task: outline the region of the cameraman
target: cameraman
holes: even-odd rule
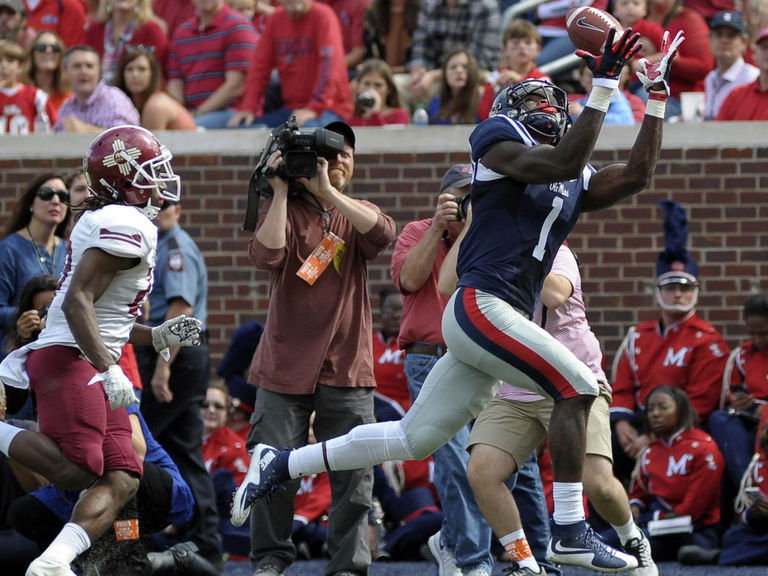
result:
[[[268,180],[274,193],[262,212],[261,221],[249,243],[249,254],[257,267],[271,273],[270,302],[264,334],[255,352],[248,381],[258,387],[248,447],[263,443],[284,447],[298,447],[307,444],[310,414],[315,410],[314,432],[319,442],[343,434],[359,424],[374,422],[373,399],[372,323],[368,290],[367,262],[379,256],[395,238],[395,222],[373,204],[344,195],[353,175],[355,134],[345,122],[331,122],[325,128],[344,136],[344,150],[331,160],[318,159],[316,177],[297,179],[306,191],[289,195],[288,182],[275,175]],[[370,558],[367,536],[367,522],[372,486],[372,469],[329,473],[333,494],[328,535],[329,563],[325,574],[367,574]],[[255,568],[254,576],[281,576],[297,555],[291,539],[294,497],[300,485],[298,478],[273,494],[271,506],[259,501],[251,509],[251,559]],[[279,150],[271,155],[267,165],[276,169],[283,160]]]

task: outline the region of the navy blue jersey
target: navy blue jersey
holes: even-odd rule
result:
[[[470,136],[471,159],[474,171],[471,187],[472,223],[461,245],[457,264],[458,286],[475,288],[499,297],[520,310],[532,315],[545,277],[560,246],[577,221],[582,198],[594,169],[588,164],[578,179],[563,182],[529,185],[490,170],[482,165],[481,157],[497,144],[511,139],[532,147],[538,144],[520,123],[500,114],[490,118],[476,127]]]

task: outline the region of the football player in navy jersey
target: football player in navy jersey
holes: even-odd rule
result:
[[[599,390],[593,373],[566,348],[529,319],[556,252],[582,211],[602,209],[642,190],[651,179],[660,152],[671,59],[684,38],[680,32],[670,44],[667,34],[660,59],[654,64],[644,61],[638,76],[650,94],[646,114],[627,162],[607,166],[597,171],[588,164],[613,92],[617,88],[622,65],[639,50],[638,36],[628,29],[615,44],[613,29],[600,56],[578,51],[593,72],[594,83],[584,111],[569,130],[565,92],[550,84],[532,79],[509,87],[496,96],[491,117],[479,125],[470,137],[473,178],[471,189],[473,221],[460,250],[458,262],[459,284],[444,312],[442,328],[448,351],[431,370],[415,403],[402,420],[358,426],[344,436],[289,452],[259,444],[253,450],[250,469],[233,502],[232,522],[241,522],[255,500],[268,495],[287,479],[325,470],[356,469],[388,459],[422,459],[446,442],[481,410],[496,392],[502,380],[514,382],[555,399],[549,433],[554,472],[554,527],[547,558],[552,562],[582,566],[605,573],[636,569],[637,559],[609,547],[597,538],[584,521],[581,475],[585,453],[585,430],[587,413]]]

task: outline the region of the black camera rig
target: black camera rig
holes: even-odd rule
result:
[[[272,197],[273,191],[268,179],[276,176],[288,181],[289,196],[306,192],[305,187],[296,180],[300,178],[313,178],[316,174],[318,157],[333,159],[344,150],[344,137],[340,134],[324,128],[299,128],[294,115],[288,121],[272,130],[249,181],[248,195],[245,220],[243,230],[254,231],[258,222],[259,204],[261,197]],[[283,162],[275,169],[267,165],[268,158],[276,151],[281,151]]]

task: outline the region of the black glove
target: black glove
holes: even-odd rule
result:
[[[617,29],[611,28],[608,33],[604,49],[601,55],[597,56],[582,50],[576,50],[575,54],[585,60],[595,79],[618,79],[625,63],[633,57],[643,46],[639,43],[640,35],[628,27],[614,47],[614,40]]]

